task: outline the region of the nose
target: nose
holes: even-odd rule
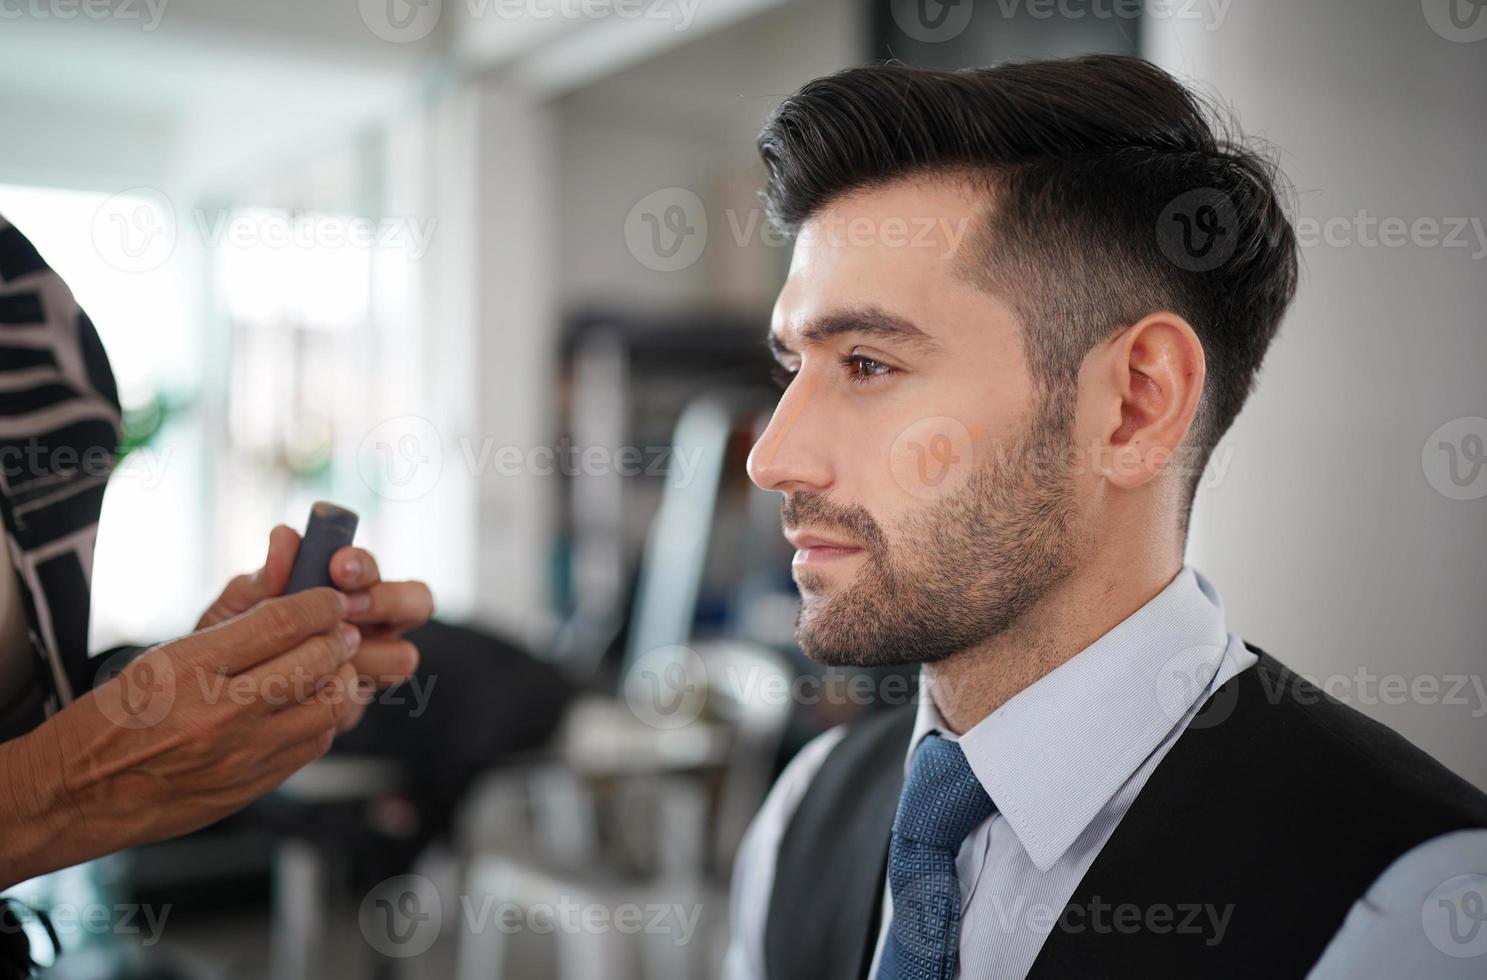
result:
[[[833,483],[832,442],[829,427],[822,411],[809,412],[812,405],[809,379],[799,376],[786,390],[765,429],[752,448],[747,463],[747,471],[751,480],[763,490],[787,492],[803,489],[826,490]]]

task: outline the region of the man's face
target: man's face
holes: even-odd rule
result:
[[[936,661],[1006,630],[1074,567],[1080,537],[1078,495],[1067,461],[1073,396],[1048,398],[1030,375],[1011,308],[957,274],[984,202],[956,183],[903,182],[852,194],[814,216],[799,232],[789,275],[772,314],[770,343],[790,380],[768,427],[750,453],[749,474],[759,487],[783,492],[782,524],[797,550],[792,569],[803,598],[796,631],[804,651],[823,663],[867,665]]]

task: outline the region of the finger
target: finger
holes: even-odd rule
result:
[[[262,594],[260,599],[283,594],[287,586],[290,573],[300,545],[300,535],[290,527],[281,524],[271,529],[268,552],[264,564],[252,577]]]
[[[351,705],[347,713],[337,724],[333,730],[336,735],[345,734],[358,726],[364,717],[366,709],[366,704],[355,700]]]
[[[358,722],[365,707],[365,701],[360,680],[353,664],[349,662],[342,665],[336,674],[322,690],[321,695],[329,710],[329,715],[335,732],[343,731],[354,725],[353,714]]]
[[[301,703],[294,704],[259,720],[258,724],[262,727],[261,737],[267,743],[285,746],[296,744],[325,732],[333,731],[338,717],[336,708],[323,697],[312,696]]]
[[[203,614],[195,627],[200,630],[227,620],[257,604],[260,599],[258,591],[251,575],[241,574],[231,579],[219,597]]]
[[[354,685],[350,690],[347,712],[338,721],[335,729],[337,734],[345,733],[360,724],[366,712],[368,705],[377,697],[375,685],[364,677],[357,677]]]
[[[402,683],[416,671],[420,658],[417,647],[409,641],[398,639],[387,639],[375,640],[363,638],[362,644],[353,661],[358,674],[372,681],[377,689],[386,689]]]
[[[345,592],[362,590],[380,582],[380,572],[376,560],[372,554],[364,549],[351,546],[347,546],[337,550],[331,559],[330,566],[331,578],[336,587]]]
[[[313,694],[299,702],[288,705],[266,719],[266,723],[273,725],[284,741],[293,741],[327,730],[343,730],[350,725],[345,719],[354,713],[359,717],[366,704],[375,696],[375,692],[363,691],[354,666],[349,662],[342,665],[319,685]]]
[[[241,673],[295,648],[310,637],[334,628],[345,616],[345,596],[333,589],[322,587],[283,597],[270,598],[225,622],[190,635],[179,641],[189,652],[186,656],[196,663],[222,673],[235,674]]]
[[[256,695],[260,709],[266,713],[276,713],[299,705],[314,703],[327,697],[322,692],[345,666],[354,679],[355,672],[349,661],[360,647],[360,635],[354,626],[343,623],[330,631],[310,637],[291,650],[255,667],[241,676],[247,679],[240,684]]]
[[[248,610],[267,598],[282,594],[287,583],[287,577],[299,544],[299,535],[289,527],[281,525],[271,530],[269,547],[264,566],[250,574],[238,575],[230,581],[219,598],[203,615],[198,623],[198,629],[219,623]]]
[[[365,591],[348,596],[348,621],[360,624],[388,624],[406,628],[425,623],[434,612],[434,599],[428,586],[420,581],[378,583]]]

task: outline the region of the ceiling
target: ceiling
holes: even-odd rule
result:
[[[306,147],[343,137],[360,124],[395,112],[417,99],[422,84],[435,77],[496,72],[543,95],[568,92],[782,1],[770,0],[613,0],[609,15],[594,16],[597,0],[413,0],[322,0],[26,0],[0,10],[0,128],[7,136],[0,157],[0,181],[111,191],[139,185],[215,186],[260,173]]]

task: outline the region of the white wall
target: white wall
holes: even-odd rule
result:
[[[1455,418],[1487,415],[1487,245],[1478,232],[1487,213],[1487,112],[1487,40],[1456,44],[1434,31],[1421,11],[1445,4],[1412,0],[1247,0],[1229,5],[1222,21],[1149,21],[1145,51],[1167,67],[1207,83],[1235,106],[1243,125],[1283,148],[1282,165],[1296,186],[1300,218],[1332,223],[1332,239],[1305,246],[1302,286],[1254,395],[1228,440],[1235,447],[1227,476],[1202,496],[1189,555],[1221,588],[1233,629],[1302,672],[1328,679],[1333,693],[1388,724],[1478,785],[1487,786],[1487,703],[1481,688],[1487,667],[1487,499],[1452,500],[1432,487],[1424,469],[1443,472],[1444,452],[1426,445],[1436,428]],[[1391,248],[1365,220],[1391,218],[1477,219],[1464,247],[1442,247],[1427,240]],[[1487,493],[1486,469],[1473,485]]]
[[[562,300],[569,308],[596,301],[653,310],[722,305],[767,314],[788,263],[788,246],[766,235],[756,194],[765,176],[753,141],[777,102],[810,79],[862,61],[866,44],[865,9],[851,0],[806,0],[790,3],[690,43],[575,92],[559,102],[561,165],[559,285]],[[695,193],[706,219],[705,243],[694,263],[676,270],[651,268],[628,249],[624,229],[631,208],[653,193]]]

